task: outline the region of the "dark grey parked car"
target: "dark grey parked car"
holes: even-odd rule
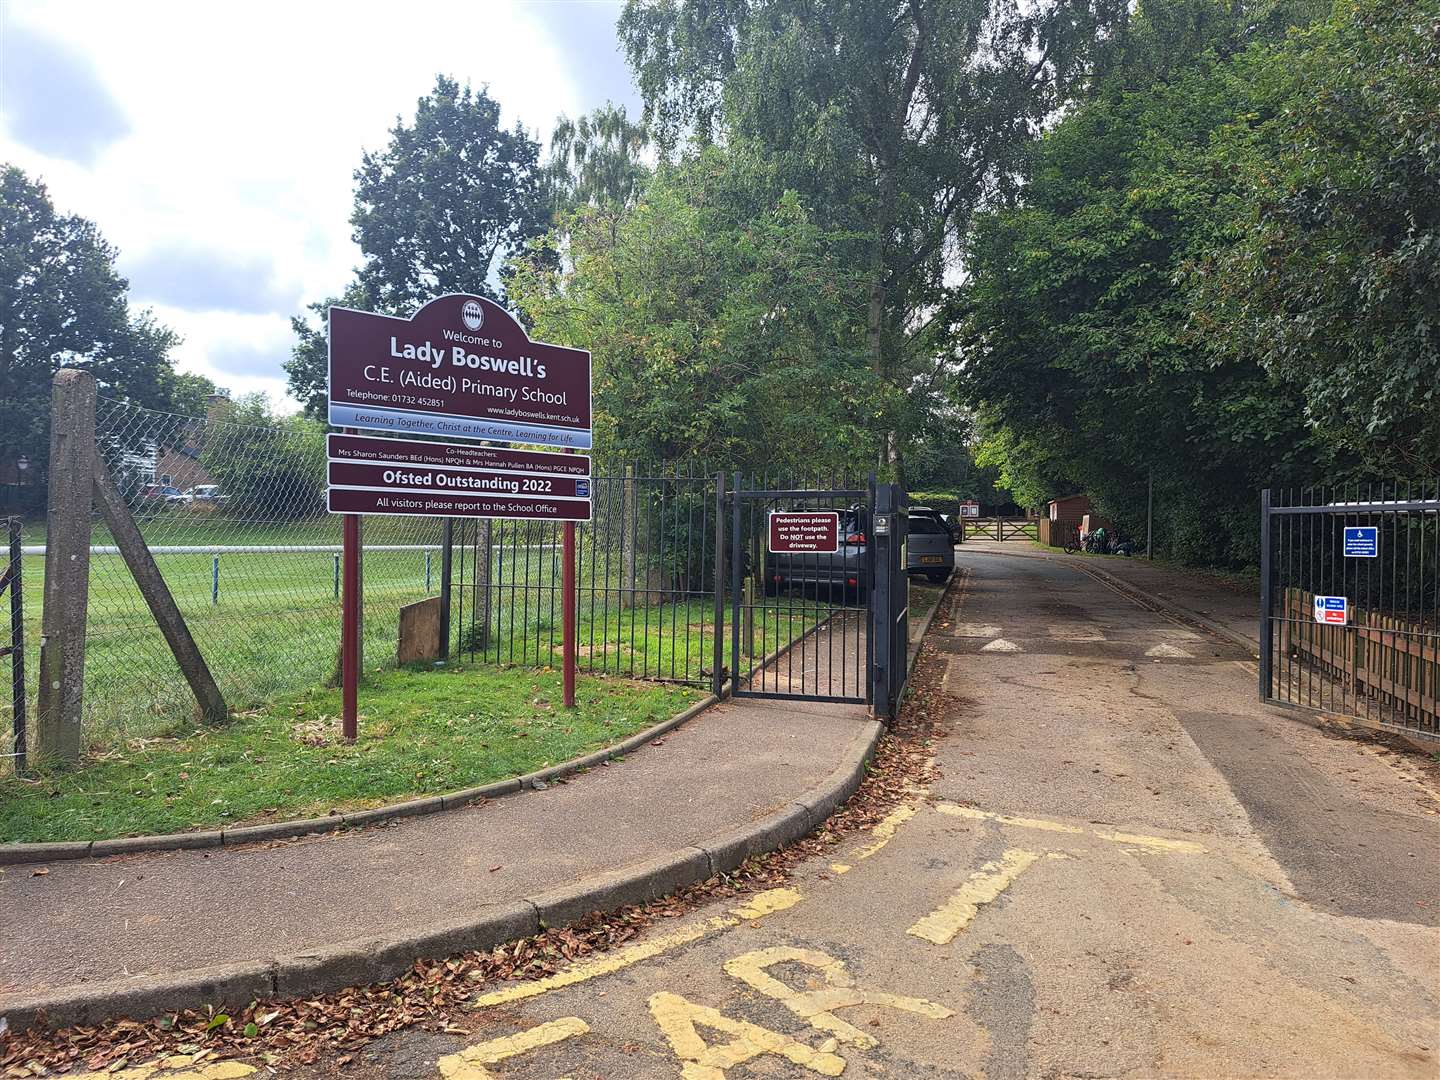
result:
[[[911,576],[924,576],[929,580],[937,583],[945,581],[954,569],[955,563],[953,539],[949,529],[938,517],[911,514],[908,525],[906,571]]]
[[[909,508],[908,514],[912,522],[918,517],[927,517],[941,524],[951,535],[954,542],[958,543],[960,539],[958,527],[952,519],[938,510],[927,506],[915,506]]]

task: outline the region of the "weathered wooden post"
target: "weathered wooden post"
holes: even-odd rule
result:
[[[53,379],[47,509],[47,528],[39,677],[33,757],[38,761],[71,762],[78,760],[82,745],[82,719],[93,473],[95,454],[96,381],[90,374],[74,369],[61,369]]]

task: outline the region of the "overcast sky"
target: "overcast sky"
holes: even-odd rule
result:
[[[58,209],[91,218],[120,253],[119,268],[131,281],[131,303],[150,308],[185,339],[175,355],[180,369],[199,372],[237,393],[261,389],[289,411],[281,362],[291,354],[290,314],[343,288],[360,256],[348,233],[353,174],[364,150],[381,148],[398,115],[409,118],[440,72],[491,90],[507,127],[518,120],[543,142],[559,112],[574,116],[610,99],[639,108],[613,29],[622,0],[408,0],[404,3],[252,0],[244,5],[150,0],[0,0],[0,159],[44,180]]]

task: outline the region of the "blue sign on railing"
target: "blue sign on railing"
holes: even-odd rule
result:
[[[1345,557],[1359,558],[1378,558],[1378,527],[1374,526],[1344,527],[1343,553]]]

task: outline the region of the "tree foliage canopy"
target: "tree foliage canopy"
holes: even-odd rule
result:
[[[546,172],[554,214],[561,215],[579,206],[595,206],[611,203],[627,205],[637,197],[649,170],[642,158],[651,141],[644,126],[629,119],[624,106],[609,103],[573,121],[563,115],[557,120],[551,136]]]
[[[472,292],[503,303],[503,270],[506,260],[549,227],[550,202],[538,144],[519,126],[501,128],[499,105],[487,94],[440,75],[432,92],[418,101],[413,122],[397,121],[385,150],[366,153],[355,175],[355,202],[351,221],[364,261],[342,294],[307,306],[307,313],[291,319],[297,342],[286,368],[290,391],[315,418],[324,416],[328,361],[327,309],[334,304],[407,316],[435,295]]]
[[[1217,137],[1207,163],[1234,184],[1235,237],[1196,260],[1188,276],[1196,323],[1223,356],[1255,362],[1302,393],[1307,419],[1320,438],[1380,473],[1419,475],[1440,472],[1440,4],[1411,0],[1359,0],[1340,5],[1334,18],[1271,49],[1258,50],[1241,61],[1235,75],[1253,88],[1254,105]]]
[[[355,175],[354,237],[364,258],[356,279],[362,288],[383,311],[410,312],[435,295],[468,291],[499,300],[498,274],[503,259],[549,226],[537,145],[518,124],[507,130],[500,126],[500,107],[484,89],[477,91],[440,75],[432,92],[418,101],[413,123],[398,120],[384,151],[366,153]]]
[[[511,293],[544,339],[585,345],[592,350],[598,447],[608,454],[651,461],[693,457],[733,468],[759,469],[769,465],[845,465],[868,459],[873,452],[868,436],[874,390],[856,330],[857,283],[829,254],[832,238],[810,219],[793,192],[768,200],[730,155],[714,148],[682,164],[661,168],[634,207],[582,207],[563,225],[568,248],[564,266],[544,247],[516,269]]]
[[[1332,15],[1306,28],[1315,5],[1222,6],[1198,0],[1145,4],[1117,50],[1123,59],[1040,140],[1016,205],[979,218],[968,246],[960,345],[967,359],[961,395],[979,411],[986,439],[981,455],[1027,501],[1084,489],[1123,524],[1139,528],[1148,478],[1155,477],[1162,532],[1174,553],[1196,561],[1243,564],[1255,559],[1254,492],[1264,485],[1440,468],[1435,323],[1435,244],[1440,20],[1432,0],[1342,0]]]
[[[115,270],[116,253],[90,220],[56,212],[44,185],[12,166],[0,166],[0,460],[9,462],[25,454],[40,466],[48,457],[51,380],[60,367],[83,367],[95,376],[101,393],[160,408],[169,405],[175,376],[169,353],[179,340],[147,312],[133,313],[127,301],[127,282]]]
[[[769,163],[777,188],[793,190],[821,227],[849,238],[838,260],[862,270],[867,356],[883,394],[878,422],[888,466],[900,474],[905,450],[925,425],[935,378],[947,365],[949,276],[957,246],[977,208],[1011,190],[1022,155],[1044,117],[1064,100],[1101,30],[1124,17],[1123,0],[1048,0],[1022,5],[995,0],[910,0],[860,5],[846,0],[629,0],[619,26],[645,102],[645,118],[663,151],[718,142]]]

